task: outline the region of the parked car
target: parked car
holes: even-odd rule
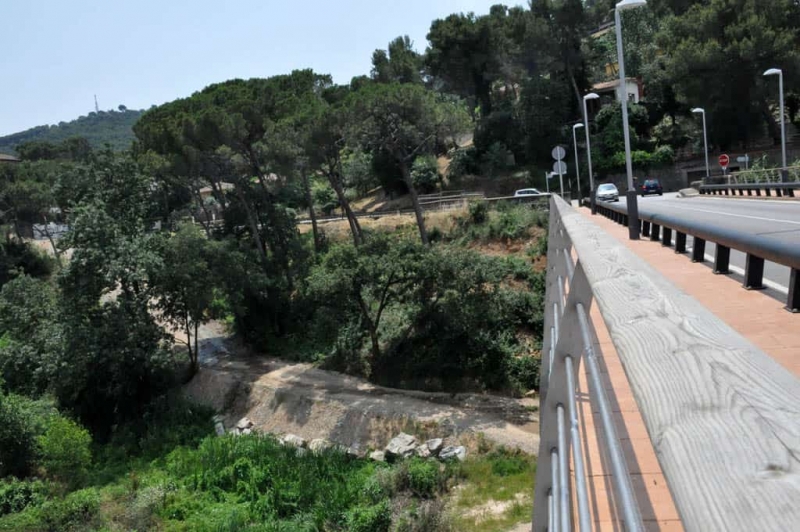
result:
[[[640,192],[642,196],[653,194],[663,195],[663,188],[658,179],[646,179],[642,185],[641,184]]]
[[[602,201],[612,201],[619,202],[619,192],[617,188],[614,184],[602,184],[598,186],[596,194],[597,200]]]
[[[538,189],[532,188],[528,188],[526,189],[522,189],[515,191],[514,196],[514,197],[527,196],[535,196],[542,195],[542,194]]]

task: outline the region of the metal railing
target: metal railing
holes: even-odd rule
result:
[[[560,198],[554,195],[550,204],[544,350],[540,388],[541,397],[540,446],[535,489],[533,531],[584,532],[600,527],[592,513],[586,466],[579,421],[576,382],[581,361],[585,363],[591,405],[599,414],[598,438],[607,455],[614,494],[607,493],[621,522],[616,529],[632,531],[644,530],[646,524],[639,506],[647,495],[634,491],[613,418],[609,392],[601,379],[596,340],[588,311],[595,303],[623,367],[685,531],[774,531],[795,529],[800,520],[800,481],[800,380],[666,280],[648,264]]]
[[[591,392],[591,401],[599,410],[604,444],[608,452],[619,511],[631,532],[644,530],[641,513],[636,502],[629,474],[612,415],[612,408],[602,382],[593,340],[594,336],[587,310],[591,306],[592,292],[581,262],[573,263],[571,238],[562,221],[562,210],[571,209],[559,196],[552,196],[548,243],[548,263],[546,288],[545,338],[543,344],[548,355],[543,356],[540,388],[541,434],[534,509],[541,508],[542,501],[547,500],[548,512],[534,511],[534,532],[541,530],[566,532],[573,529],[570,487],[570,452],[575,472],[574,476],[579,531],[592,530],[592,523],[578,416],[576,379],[581,360],[586,364]]]
[[[800,246],[761,235],[743,233],[718,225],[696,222],[668,214],[644,214],[640,211],[641,235],[653,241],[661,241],[666,248],[673,245],[672,236],[675,231],[675,253],[687,253],[687,235],[691,235],[694,239],[691,257],[692,262],[700,263],[705,262],[705,251],[707,242],[715,243],[714,274],[730,274],[730,253],[731,249],[746,253],[743,287],[749,290],[764,289],[763,277],[765,260],[790,268],[790,278],[785,309],[791,312],[800,312]],[[628,225],[628,215],[625,207],[603,203],[597,203],[597,212],[623,225]]]

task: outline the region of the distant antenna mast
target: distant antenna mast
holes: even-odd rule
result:
[[[96,95],[94,95],[95,107],[95,111],[98,112],[99,112],[99,108]]]

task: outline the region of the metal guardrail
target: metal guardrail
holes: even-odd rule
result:
[[[791,271],[786,305],[786,309],[792,312],[800,312],[800,246],[795,245],[760,235],[749,234],[736,231],[723,226],[694,222],[669,214],[644,214],[640,210],[639,215],[642,236],[654,241],[660,240],[664,246],[672,246],[672,233],[675,232],[675,253],[686,253],[686,235],[693,235],[694,241],[691,258],[692,262],[705,262],[705,252],[706,242],[714,243],[716,248],[713,273],[718,274],[730,274],[730,253],[731,249],[746,253],[746,260],[743,287],[749,290],[763,289],[764,262],[768,261],[789,267]],[[597,212],[623,225],[629,224],[626,207],[597,202]]]
[[[741,196],[747,195],[752,197],[755,192],[756,196],[760,197],[763,191],[766,196],[771,196],[771,192],[775,192],[776,197],[788,196],[786,197],[795,197],[795,191],[800,189],[800,182],[796,183],[767,183],[755,184],[737,183],[710,185],[701,185],[699,189],[700,194],[717,195],[731,195],[735,196],[737,192]]]
[[[586,395],[577,396],[576,381],[581,360],[586,363],[591,405],[599,414],[601,430],[598,435],[607,452],[614,494],[608,493],[620,520],[616,528],[635,532],[646,528],[639,505],[647,496],[633,490],[612,415],[608,392],[602,381],[588,309],[596,304],[624,370],[685,531],[792,531],[800,520],[800,484],[797,480],[800,467],[800,380],[656,272],[652,267],[555,195],[550,203],[545,329],[541,384],[541,437],[535,489],[533,532],[578,530],[588,532],[598,525],[593,521],[577,405]],[[573,487],[577,506],[573,513]]]

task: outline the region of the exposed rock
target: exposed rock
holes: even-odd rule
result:
[[[348,455],[352,457],[359,458],[364,458],[365,454],[361,447],[357,442],[348,448],[344,449],[344,452]]]
[[[428,458],[431,456],[431,452],[426,444],[421,444],[416,447],[415,452],[418,457],[423,458]]]
[[[695,188],[688,188],[686,189],[681,189],[679,192],[678,196],[681,197],[692,197],[699,196],[699,190]]]
[[[443,446],[443,438],[435,438],[426,441],[425,443],[430,453],[435,456],[439,454]]]
[[[393,438],[385,448],[386,455],[389,457],[394,457],[407,458],[413,455],[415,451],[417,442],[415,437],[405,433],[401,433]]]
[[[236,426],[236,428],[242,430],[251,428],[255,425],[254,424],[249,418],[245,417],[241,418],[243,419],[240,419]]]
[[[239,434],[244,435],[248,435],[252,433],[252,429],[250,428],[245,428],[240,431]]]
[[[328,440],[320,438],[311,440],[312,441],[307,445],[310,451],[318,453],[331,448],[335,445]]]
[[[385,461],[385,454],[383,451],[377,450],[375,451],[374,451],[369,454],[369,458],[374,461],[383,462]]]
[[[299,436],[292,434],[287,434],[280,438],[280,441],[282,444],[292,446],[298,448],[302,448],[306,447],[306,440]]]
[[[463,461],[466,457],[466,448],[462,446],[448,446],[440,451],[439,458],[444,461],[456,458],[460,461]]]
[[[223,420],[222,416],[216,415],[213,418],[214,425],[216,436],[224,436],[226,432],[224,427]]]

